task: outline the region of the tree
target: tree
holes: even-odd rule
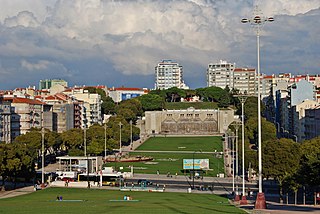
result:
[[[180,89],[176,87],[171,87],[173,88],[170,88],[166,90],[165,89],[166,95],[166,100],[169,102],[180,102],[180,101],[182,97],[185,98],[186,96],[186,92],[182,89]]]
[[[106,97],[106,98],[101,101],[103,101],[101,105],[102,111],[102,113],[107,114],[114,114],[115,112],[116,105],[112,98],[110,97]]]
[[[320,176],[319,178],[320,172],[320,137],[318,137],[313,139],[305,141],[301,144],[300,151],[301,152],[300,167],[298,171],[299,177],[299,181],[302,185],[306,185],[315,188],[319,188],[320,186]]]
[[[283,195],[283,184],[284,180],[291,176],[295,174],[299,167],[300,154],[299,149],[299,145],[290,139],[286,139],[282,138],[284,139],[267,141],[262,144],[262,156],[263,176],[268,178],[272,178],[276,179],[279,183],[280,189],[280,195]]]
[[[142,107],[143,111],[147,111],[162,110],[164,105],[164,100],[160,95],[154,94],[147,94],[139,97],[137,98],[140,100]]]
[[[83,150],[84,142],[84,134],[83,130],[74,128],[66,131],[60,134],[62,142],[63,149],[70,155],[82,155],[84,154]]]

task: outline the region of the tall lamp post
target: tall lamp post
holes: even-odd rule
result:
[[[84,126],[84,156],[87,156],[87,149],[86,136],[86,126]]]
[[[194,187],[194,183],[195,171],[194,173],[195,168],[194,161],[194,157],[195,153],[199,152],[202,153],[202,151],[200,150],[198,151],[194,151],[193,154],[193,168],[192,166],[193,172],[193,180],[192,184],[193,182],[192,189],[196,188]]]
[[[121,159],[122,151],[122,141],[121,143],[122,139],[121,133],[122,131],[121,132],[122,128],[122,125],[124,125],[120,122],[119,121],[119,126],[120,130],[119,139],[120,137],[119,142],[120,147],[119,150],[120,157]]]
[[[105,143],[104,147],[105,146],[104,150],[105,148],[104,155],[105,157],[104,157],[106,161],[106,155],[107,156],[106,152],[107,148],[106,150],[107,141],[107,137],[106,139],[107,135],[106,133],[108,132],[106,132],[107,126],[105,122],[104,127],[104,145]]]
[[[245,154],[245,141],[244,134],[245,136],[244,129],[244,103],[246,102],[247,96],[245,95],[241,95],[237,97],[240,100],[241,104],[241,109],[242,115],[241,115],[242,133],[242,196],[240,202],[241,205],[246,205],[247,203],[247,201],[245,191],[245,160],[244,162],[245,157],[244,152]]]
[[[239,121],[238,120],[234,121],[231,125],[235,128],[236,134],[236,150],[235,148],[236,152],[236,172],[235,170],[236,176],[236,192],[235,196],[234,201],[240,201],[240,198],[238,190],[238,174],[239,176],[238,169],[238,130],[242,123]]]
[[[271,17],[261,17],[261,15],[259,15],[259,11],[257,6],[256,5],[254,13],[255,11],[255,16],[249,19],[244,17],[241,21],[243,23],[249,23],[253,26],[254,26],[256,30],[257,46],[257,64],[258,86],[258,148],[259,176],[259,191],[255,204],[255,208],[258,209],[266,209],[266,205],[265,196],[263,192],[262,191],[262,161],[261,130],[261,122],[260,93],[260,30],[263,25],[267,22],[273,22],[275,18]]]
[[[133,146],[132,132],[132,125],[133,123],[131,119],[130,121],[130,150],[132,150]]]
[[[45,161],[44,154],[45,156],[44,151],[44,139],[45,131],[43,127],[42,128],[41,132],[42,140],[42,152],[41,150],[42,156],[42,170],[41,174],[42,178],[41,176],[42,180],[42,185],[44,185],[44,164],[45,166],[44,161]]]

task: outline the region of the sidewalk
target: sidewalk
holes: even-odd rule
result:
[[[7,191],[1,191],[0,194],[0,199],[14,197],[27,194],[34,192],[34,186],[26,186],[28,187],[24,187],[13,190]]]
[[[248,213],[253,214],[301,214],[320,213],[320,205],[315,205],[317,206],[311,205],[296,205],[292,204],[286,205],[288,204],[282,204],[274,202],[271,202],[267,201],[267,209],[261,210],[255,210],[254,207],[254,201],[249,201],[248,199],[248,205],[240,205],[233,202],[230,203],[242,209]]]

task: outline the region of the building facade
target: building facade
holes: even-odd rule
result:
[[[132,99],[133,98],[138,97],[140,96],[148,93],[148,90],[144,88],[128,88],[123,87],[119,88],[110,88],[108,91],[109,96],[112,98],[115,103],[118,103],[124,100]]]
[[[40,80],[39,85],[39,90],[48,89],[50,89],[52,86],[59,85],[66,87],[68,87],[68,83],[64,80],[60,79],[46,79],[44,80]]]
[[[52,130],[52,115],[51,106],[45,103],[38,100],[33,99],[23,98],[11,97],[13,98],[6,98],[3,100],[10,102],[11,106],[11,141],[16,137],[22,134],[25,134],[30,131],[31,128],[36,128],[40,129],[43,127]]]
[[[1,104],[0,102],[0,142],[10,143],[11,141],[11,110],[10,112],[11,107],[10,103],[6,102],[2,102]]]
[[[64,93],[77,100],[81,103],[81,108],[78,109],[78,113],[82,114],[81,115],[81,124],[82,128],[87,128],[97,123],[98,124],[102,124],[101,105],[102,104],[101,97],[99,94],[91,93],[87,90],[83,88],[73,88],[75,89],[70,89],[63,92]]]
[[[305,139],[307,140],[320,136],[320,105],[310,109],[306,109],[305,112]]]
[[[235,63],[229,63],[226,61],[220,60],[220,62],[216,63],[211,63],[208,65],[207,72],[207,87],[216,86],[224,89],[228,86],[229,88],[233,88],[233,76],[235,67]]]
[[[183,77],[183,67],[176,62],[175,62],[171,60],[163,60],[162,62],[158,63],[158,64],[155,68],[155,89],[159,89],[161,90],[170,88],[175,87],[183,89],[188,89],[188,88],[184,82]]]
[[[233,88],[240,91],[238,92],[241,94],[245,94],[252,95],[256,94],[256,70],[252,68],[235,68],[233,72],[233,84],[229,86],[229,88]]]
[[[156,135],[160,134],[164,135],[168,134],[169,135],[219,135],[225,132],[228,128],[229,124],[234,121],[234,110],[204,109],[199,109],[189,108],[184,110],[173,110],[153,111],[149,111],[145,112],[145,128],[144,133],[148,135]]]

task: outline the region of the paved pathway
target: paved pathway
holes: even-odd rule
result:
[[[7,191],[1,191],[0,194],[0,199],[5,198],[15,197],[21,195],[28,194],[34,192],[34,187],[32,186],[26,186],[28,187],[24,187],[13,190]]]
[[[251,204],[244,206],[238,206],[247,212],[253,214],[313,214],[320,213],[320,205],[315,205],[317,206],[311,205],[289,205],[272,202],[267,202],[267,209],[261,210],[255,210],[254,207],[253,200]]]

